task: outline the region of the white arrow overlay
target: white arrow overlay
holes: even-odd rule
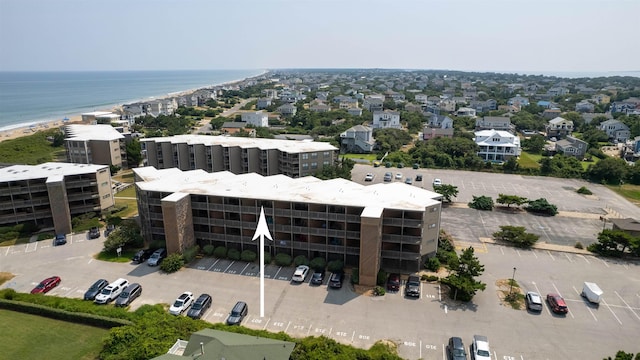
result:
[[[260,266],[259,270],[260,274],[260,317],[263,318],[264,316],[264,237],[266,236],[269,240],[273,240],[269,231],[267,223],[264,214],[264,210],[262,206],[261,208],[260,215],[255,233],[252,239],[254,242],[259,236],[260,240],[259,244],[260,250]]]

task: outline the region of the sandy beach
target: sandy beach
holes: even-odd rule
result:
[[[48,130],[57,128],[61,128],[62,126],[74,123],[82,123],[82,118],[81,114],[68,117],[68,120],[54,120],[46,122],[42,122],[26,126],[17,127],[5,130],[0,131],[0,142],[21,137],[30,135],[36,133],[40,131]]]

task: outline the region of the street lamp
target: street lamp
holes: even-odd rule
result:
[[[510,284],[510,288],[509,295],[513,294],[512,293],[513,284],[515,281],[515,277],[516,267],[513,267],[513,273],[512,278]]]

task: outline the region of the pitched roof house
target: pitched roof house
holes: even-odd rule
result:
[[[573,125],[573,121],[565,119],[561,117],[556,117],[548,122],[545,127],[548,138],[554,137],[558,139],[563,138],[572,133],[574,124]]]
[[[600,123],[600,129],[606,133],[610,139],[620,142],[625,142],[630,136],[630,131],[629,127],[625,124],[618,120],[608,120]]]
[[[503,162],[513,157],[519,156],[521,152],[520,141],[519,137],[506,131],[492,130],[483,130],[475,132],[475,142],[479,147],[478,156],[488,162]]]
[[[564,139],[560,140],[555,143],[557,153],[560,153],[566,156],[573,156],[581,160],[583,159],[585,155],[588,148],[588,144],[584,141],[576,138],[572,136],[568,136]]]
[[[512,124],[509,117],[495,116],[485,116],[476,120],[475,129],[476,131],[485,130],[489,130],[491,129],[505,131],[515,134],[516,126]]]

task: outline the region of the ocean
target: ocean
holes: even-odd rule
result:
[[[216,85],[255,76],[265,72],[260,70],[184,70],[182,71],[119,71],[97,72],[0,72],[0,131],[47,121],[62,120],[66,117],[96,110],[109,110],[117,105],[164,96],[173,93]]]

